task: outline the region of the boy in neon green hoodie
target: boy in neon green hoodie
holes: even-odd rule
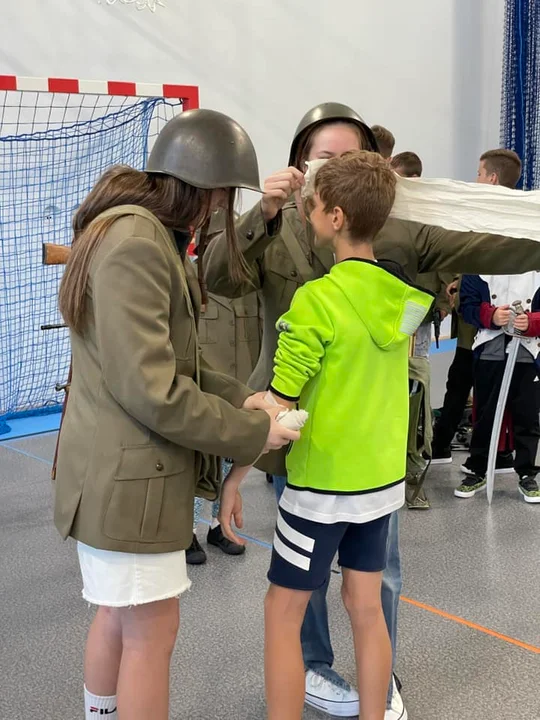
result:
[[[330,160],[317,171],[313,196],[308,203],[310,219],[320,244],[333,246],[337,263],[329,274],[298,289],[290,309],[278,322],[279,340],[271,391],[279,403],[293,408],[297,403],[310,414],[306,425],[288,457],[288,484],[280,503],[269,577],[271,584],[265,603],[265,668],[269,720],[301,720],[304,700],[304,672],[299,631],[311,593],[323,583],[336,552],[343,571],[343,599],[351,619],[355,643],[362,720],[384,720],[391,667],[391,647],[381,605],[381,578],[385,563],[389,514],[403,505],[408,425],[408,355],[410,339],[429,310],[433,297],[410,283],[396,263],[374,259],[371,242],[386,221],[395,198],[395,175],[380,155],[358,150]]]

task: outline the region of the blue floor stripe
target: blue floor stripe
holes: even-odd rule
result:
[[[272,549],[272,544],[252,537],[252,536],[247,535],[237,531],[236,533],[238,537],[239,537],[262,547],[266,549]],[[211,525],[210,521],[201,518],[200,522],[204,524],[209,526]]]
[[[41,462],[50,466],[52,466],[52,462],[40,456],[38,456],[18,448],[12,446],[8,443],[0,443],[0,448],[3,447],[14,452],[31,459]]]
[[[0,446],[10,450],[23,456],[43,463],[51,467],[53,463],[45,458],[33,454],[15,447],[14,447],[7,443],[2,443]],[[243,533],[237,532],[238,536],[252,543],[260,546],[266,549],[272,549],[272,544],[252,537]],[[201,522],[209,526],[211,523],[203,518]]]

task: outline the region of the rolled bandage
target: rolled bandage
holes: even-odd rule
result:
[[[300,430],[305,424],[309,416],[306,410],[290,410],[285,408],[276,416],[276,420],[287,428],[293,430]],[[271,393],[267,392],[264,399],[267,403],[279,408],[279,404]]]
[[[308,413],[304,410],[290,410],[286,409],[277,415],[276,420],[282,425],[291,430],[301,430],[307,421],[308,417]]]

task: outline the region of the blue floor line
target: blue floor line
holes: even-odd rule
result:
[[[18,448],[13,447],[8,443],[0,443],[0,447],[3,447],[12,451],[19,454],[29,458],[46,464],[52,466],[52,462],[40,456],[34,455],[33,454]]]
[[[52,466],[52,462],[42,457],[14,447],[7,443],[2,443],[0,446],[26,457],[43,463]],[[241,538],[267,549],[272,549],[272,545],[264,541],[252,537],[243,533],[237,532],[237,535]],[[203,518],[201,522],[209,526],[211,523]]]
[[[272,544],[266,542],[252,537],[243,533],[236,531],[236,535],[241,538],[251,542],[262,547],[266,549],[272,549]],[[209,526],[211,525],[210,521],[201,518],[200,522],[204,524]]]

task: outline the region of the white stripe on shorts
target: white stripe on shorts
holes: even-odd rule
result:
[[[310,570],[311,559],[293,550],[283,543],[283,542],[275,532],[273,544],[274,550],[289,563],[306,571]]]
[[[283,536],[293,544],[311,554],[313,552],[315,540],[301,533],[290,526],[281,515],[281,512],[278,511],[277,524],[278,529]]]

